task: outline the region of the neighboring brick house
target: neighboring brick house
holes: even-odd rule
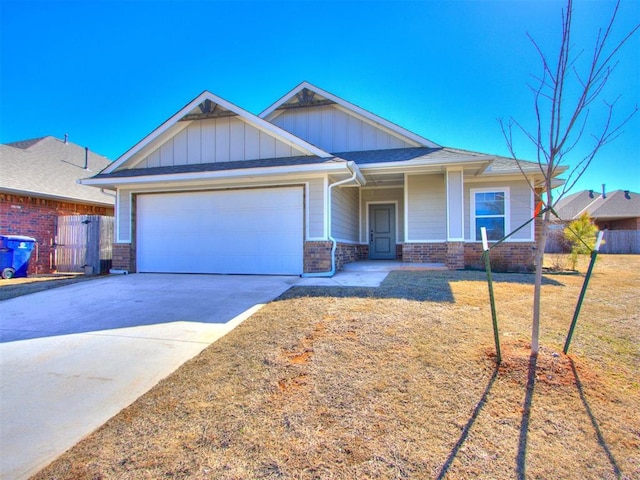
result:
[[[586,211],[600,230],[640,230],[640,194],[626,190],[617,190],[609,192],[604,191],[584,190],[568,196],[559,201],[556,210],[562,222],[569,222],[578,218]]]
[[[0,145],[0,234],[30,236],[38,240],[31,258],[29,273],[50,273],[55,270],[54,245],[57,217],[65,215],[94,215],[113,216],[115,199],[113,194],[79,184],[78,180],[95,175],[111,163],[108,159],[67,141],[49,136]]]
[[[606,230],[605,243],[600,249],[600,253],[640,253],[640,194],[626,190],[605,191],[603,186],[603,191],[584,190],[565,197],[559,201],[555,209],[559,217],[551,226],[550,236],[545,249],[546,253],[554,253],[569,252],[570,246],[565,239],[563,232],[566,225],[577,219],[586,212],[599,230]]]

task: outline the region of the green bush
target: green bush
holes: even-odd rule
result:
[[[584,212],[579,218],[571,222],[563,231],[564,237],[569,243],[571,247],[571,251],[569,257],[569,262],[573,270],[575,270],[580,255],[589,254],[594,249],[599,229],[590,219],[588,212]]]

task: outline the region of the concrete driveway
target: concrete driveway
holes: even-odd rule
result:
[[[0,302],[0,479],[27,479],[136,399],[177,368],[298,281],[298,277],[262,276],[137,274],[122,276],[112,276],[37,293]]]

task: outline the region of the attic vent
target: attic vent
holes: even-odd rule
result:
[[[631,199],[630,195],[630,191],[625,189],[624,194],[625,199]]]

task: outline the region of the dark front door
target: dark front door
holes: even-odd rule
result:
[[[395,221],[395,204],[375,204],[369,206],[369,221],[370,225],[369,238],[369,258],[376,260],[391,260],[395,259],[396,253],[396,241],[395,232],[396,228]]]

